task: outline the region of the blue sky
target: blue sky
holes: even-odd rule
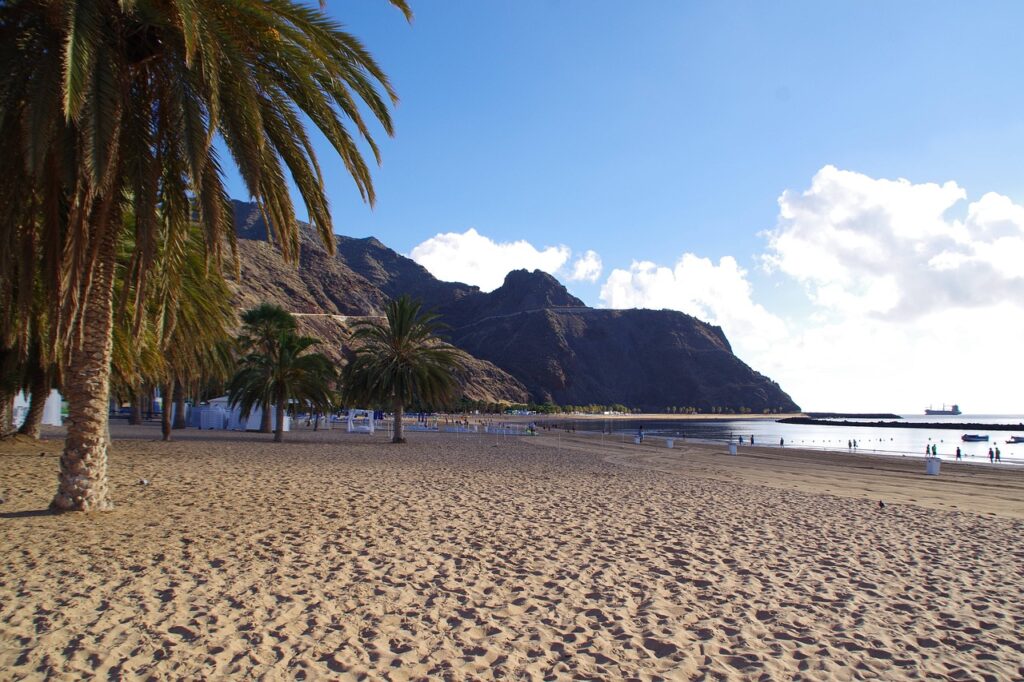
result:
[[[1014,253],[1024,224],[985,195],[993,192],[1014,206],[1024,203],[1024,96],[1018,77],[1024,62],[1021,3],[634,2],[576,1],[477,2],[466,0],[415,2],[412,26],[383,0],[328,4],[331,12],[366,43],[390,76],[402,100],[395,112],[397,136],[383,142],[384,165],[374,174],[379,204],[369,211],[326,147],[322,154],[337,233],[376,237],[402,253],[411,254],[442,278],[473,279],[473,272],[449,264],[482,261],[478,270],[545,266],[591,306],[676,307],[722,325],[741,358],[780,382],[804,408],[918,411],[930,402],[959,401],[971,412],[1024,412],[1024,403],[1010,388],[978,383],[962,357],[963,371],[928,367],[968,345],[992,362],[1007,361],[1024,335],[1020,325],[951,339],[933,339],[934,330],[958,320],[1017,314],[1024,273],[1008,261],[997,274],[977,270],[986,252]],[[989,282],[977,295],[953,294],[919,310],[912,304],[933,289],[968,287]],[[572,279],[573,264],[589,250],[601,263],[599,275]],[[861,359],[821,357],[806,363],[816,342]],[[890,260],[880,246],[922,256],[893,259],[893,272],[877,266]],[[789,192],[785,205],[802,217],[784,217],[779,199]],[[834,277],[817,266],[838,257]],[[908,227],[936,219],[943,219],[922,233]],[[879,398],[878,382],[901,382]],[[1000,376],[1022,385],[1020,368]],[[835,245],[870,240],[857,251]],[[520,240],[545,258],[508,244]],[[862,263],[859,254],[871,252],[877,259]],[[952,182],[945,193],[926,190]],[[236,180],[233,195],[246,196]]]

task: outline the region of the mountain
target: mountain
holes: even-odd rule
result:
[[[466,378],[466,395],[474,399],[511,402],[544,401],[575,405],[619,403],[649,411],[662,411],[668,406],[681,407],[794,411],[800,409],[778,384],[750,368],[735,356],[722,330],[683,313],[666,310],[613,310],[589,308],[547,272],[511,271],[500,288],[482,293],[477,286],[439,281],[420,265],[392,250],[375,238],[357,239],[336,235],[335,254],[331,256],[308,227],[303,224],[298,268],[282,263],[276,248],[265,241],[267,229],[253,203],[234,202],[241,272],[235,288],[239,307],[246,308],[268,299],[302,315],[299,322],[336,348],[338,357],[352,317],[381,315],[388,299],[407,293],[437,310],[448,326],[450,341],[474,357]]]
[[[510,272],[501,288],[452,307],[471,307],[477,316],[453,329],[452,342],[479,358],[489,360],[524,382],[535,400],[575,405],[620,403],[648,411],[662,411],[669,406],[692,406],[707,410],[717,406],[737,408],[794,410],[798,408],[775,382],[749,368],[735,356],[722,330],[683,313],[667,310],[613,310],[588,308],[547,273],[521,271]]]

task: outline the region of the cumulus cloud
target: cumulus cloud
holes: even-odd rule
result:
[[[461,282],[478,286],[485,291],[491,291],[502,284],[507,273],[516,269],[540,270],[553,274],[559,271],[569,260],[572,251],[566,246],[550,246],[539,249],[524,240],[509,242],[496,242],[471,228],[462,233],[451,232],[438,234],[413,248],[409,256],[441,280]]]
[[[929,402],[958,401],[969,411],[1012,410],[1021,403],[1012,393],[1024,378],[1019,363],[1013,363],[1024,329],[1024,208],[1006,197],[991,192],[970,203],[964,190],[952,181],[940,184],[880,179],[826,165],[812,179],[808,190],[781,194],[777,227],[765,234],[768,249],[762,260],[770,272],[782,272],[803,285],[817,313],[792,326],[792,335],[757,360],[800,400],[825,409],[898,409],[919,411]]]
[[[570,272],[567,276],[569,280],[596,282],[603,270],[603,264],[599,254],[592,250],[587,250],[584,254],[578,257],[574,262]]]
[[[616,308],[640,307],[676,309],[722,326],[740,359],[776,380],[806,409],[919,411],[929,403],[958,402],[969,412],[1022,411],[1022,402],[1016,395],[1024,381],[1024,365],[1016,361],[1024,331],[1024,207],[1004,196],[989,192],[973,202],[954,181],[941,184],[879,179],[827,166],[814,175],[807,190],[782,193],[776,227],[763,234],[767,250],[759,259],[776,284],[797,283],[806,292],[809,310],[782,310],[779,302],[767,309],[756,301],[748,275],[731,256],[713,261],[687,252],[673,265],[639,262],[611,272],[601,290],[603,304]]]
[[[709,259],[686,253],[671,267],[660,266],[648,261],[633,262],[628,270],[616,269],[611,272],[600,292],[601,301],[610,308],[644,308],[677,310],[720,326],[734,344],[738,339],[741,346],[749,353],[760,347],[768,348],[773,341],[786,336],[786,327],[783,321],[752,300],[752,288],[744,271],[733,257],[722,257],[716,265]]]
[[[803,283],[813,303],[842,315],[869,314],[897,318],[919,317],[941,308],[985,306],[1024,296],[1024,209],[1002,195],[990,193],[967,205],[965,219],[947,217],[952,210],[966,200],[966,192],[954,182],[916,184],[906,180],[877,179],[826,165],[813,177],[810,188],[802,192],[785,191],[780,198],[777,228],[765,233],[769,246],[763,262],[769,271],[780,271]]]

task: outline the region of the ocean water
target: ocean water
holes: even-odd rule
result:
[[[741,437],[747,445],[752,435],[756,445],[779,447],[781,438],[788,446],[827,451],[852,451],[847,445],[856,439],[858,453],[924,457],[926,446],[936,445],[939,457],[944,460],[954,460],[957,446],[967,461],[988,462],[988,448],[1000,447],[1002,460],[1007,463],[1024,464],[1024,443],[1008,444],[1009,436],[1024,436],[1024,415],[986,415],[926,416],[907,416],[903,421],[914,423],[943,423],[1019,424],[1021,429],[1012,431],[973,429],[886,428],[869,426],[833,426],[786,424],[767,419],[749,419],[693,421],[645,420],[586,420],[552,419],[553,423],[563,424],[571,422],[578,432],[585,431],[602,432],[627,441],[637,434],[639,427],[643,425],[645,437],[662,438],[684,438],[704,441],[735,442]],[[961,437],[965,433],[989,435],[989,442],[962,442]]]

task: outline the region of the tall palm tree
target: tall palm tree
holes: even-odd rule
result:
[[[405,443],[402,421],[405,407],[415,401],[439,406],[450,399],[458,386],[455,374],[464,364],[464,353],[439,339],[438,333],[444,328],[435,313],[422,310],[422,304],[404,295],[388,303],[385,321],[366,320],[356,323],[352,336],[355,347],[353,360],[343,370],[343,383],[346,402],[376,404],[390,407],[394,413],[394,443]]]
[[[242,329],[237,341],[238,347],[243,354],[259,354],[267,356],[273,355],[282,333],[295,332],[297,324],[293,316],[282,307],[268,302],[264,302],[242,314]],[[272,404],[272,396],[268,396],[258,405],[261,409],[261,419],[260,432],[270,433],[272,429],[270,405]]]
[[[43,279],[57,334],[65,343],[65,392],[69,402],[68,429],[54,509],[63,510],[101,509],[111,507],[107,479],[107,421],[117,245],[124,211],[131,209],[138,252],[129,276],[144,281],[156,258],[155,236],[161,226],[178,236],[186,232],[195,212],[204,229],[210,264],[220,267],[223,245],[235,242],[215,139],[223,140],[286,259],[296,259],[298,235],[287,179],[293,180],[316,230],[332,250],[332,226],[320,169],[303,121],[311,121],[332,144],[366,202],[375,201],[371,178],[355,137],[361,138],[379,163],[379,153],[363,113],[392,135],[389,106],[398,100],[384,73],[361,43],[319,9],[289,0],[11,0],[0,4],[0,212],[0,280],[11,277],[13,261],[38,248],[42,257],[33,260]],[[4,298],[0,305],[24,309],[23,301]],[[410,16],[405,0],[389,1]],[[13,290],[0,281],[0,292]]]
[[[128,276],[137,244],[127,233],[121,242],[114,293],[116,300],[141,299],[146,302],[141,311],[132,305],[119,307],[114,317],[112,361],[112,384],[116,394],[137,397],[142,384],[159,386],[164,396],[162,431],[164,440],[170,440],[171,424],[170,399],[175,387],[208,380],[227,380],[234,365],[234,358],[230,350],[231,330],[238,323],[231,302],[232,292],[220,274],[207,266],[203,234],[199,225],[193,225],[181,242],[169,241],[174,236],[163,231],[158,234],[156,266],[143,283]],[[146,292],[138,292],[137,286],[146,286]]]
[[[298,335],[292,330],[281,330],[268,348],[252,352],[242,359],[239,370],[229,384],[230,406],[239,405],[242,416],[247,416],[256,405],[263,406],[264,414],[269,413],[268,404],[276,406],[275,442],[283,441],[284,417],[289,400],[307,403],[319,411],[329,411],[335,402],[332,386],[337,376],[330,360],[321,353],[308,352],[321,341],[312,337]]]
[[[238,323],[231,301],[232,292],[220,274],[206,267],[202,249],[202,232],[196,225],[186,241],[176,248],[177,253],[161,259],[157,287],[158,293],[152,298],[159,303],[157,311],[161,326],[161,351],[165,364],[162,384],[164,397],[162,432],[164,440],[171,440],[171,399],[176,397],[177,417],[184,423],[184,393],[187,387],[211,380],[227,381],[234,366],[234,355],[231,349],[231,331]]]

